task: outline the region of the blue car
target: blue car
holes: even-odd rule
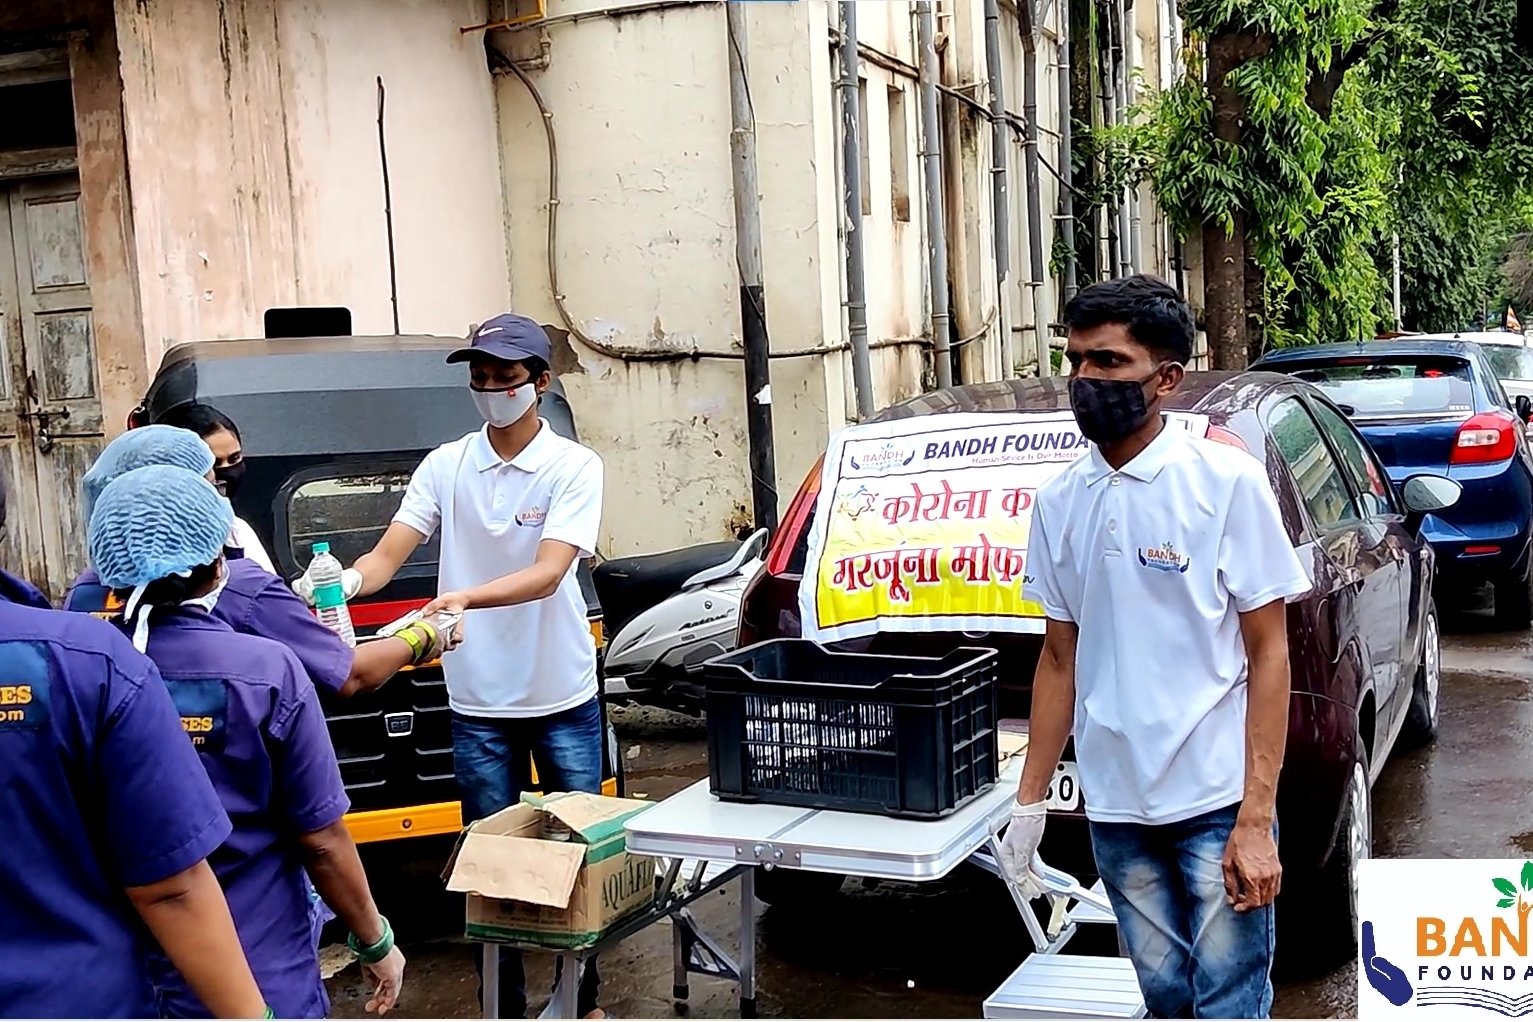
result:
[[[1486,352],[1472,341],[1404,339],[1290,348],[1270,353],[1251,368],[1290,374],[1319,388],[1348,415],[1374,449],[1395,485],[1420,472],[1438,472],[1462,484],[1463,494],[1455,505],[1426,519],[1423,530],[1436,554],[1439,587],[1462,588],[1488,582],[1493,588],[1497,625],[1518,630],[1533,624],[1533,559],[1530,555],[1530,532],[1533,528],[1533,458],[1524,429],[1530,410],[1527,398],[1509,399]]]

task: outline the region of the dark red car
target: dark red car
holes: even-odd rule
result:
[[[1279,919],[1302,920],[1302,938],[1278,944],[1314,966],[1338,964],[1356,954],[1356,863],[1371,854],[1371,786],[1396,746],[1427,743],[1436,731],[1439,690],[1439,631],[1431,593],[1435,560],[1420,531],[1425,516],[1454,504],[1459,486],[1440,476],[1416,476],[1392,487],[1383,467],[1347,417],[1317,389],[1287,376],[1265,373],[1191,373],[1169,407],[1209,417],[1209,438],[1243,448],[1265,464],[1291,537],[1316,584],[1310,595],[1288,608],[1293,690],[1287,751],[1278,794],[1280,851],[1286,869]],[[740,643],[800,635],[797,597],[820,480],[818,465],[794,499],[760,573],[744,595]],[[847,644],[847,648],[938,655],[947,647],[983,644],[997,648],[1001,658],[1001,716],[1027,718],[1041,636],[996,633],[982,637],[935,632],[910,635],[884,634]],[[1065,379],[989,383],[930,393],[885,410],[882,419],[964,412],[1056,412],[1069,410]],[[1080,874],[1094,874],[1082,811],[1055,811],[1041,851],[1046,861]],[[808,893],[814,875],[779,870],[760,891],[780,899]],[[1073,744],[1063,756],[1073,762]]]

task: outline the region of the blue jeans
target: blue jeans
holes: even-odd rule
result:
[[[543,718],[489,718],[452,714],[454,764],[464,824],[487,817],[519,801],[523,792],[533,789],[529,766],[535,763],[541,792],[601,792],[603,732],[599,701],[595,698],[584,704]],[[520,951],[501,947],[499,961],[502,1017],[520,1018],[526,1015],[525,975]],[[582,1016],[595,1010],[599,983],[595,958],[590,959],[581,977],[578,1008]],[[476,974],[482,970],[481,957],[475,954]]]
[[[1121,823],[1089,823],[1093,853],[1139,981],[1150,1017],[1162,1018],[1266,1019],[1274,999],[1270,973],[1275,943],[1273,906],[1238,913],[1228,905],[1221,862],[1239,810],[1238,804],[1173,824],[1153,826]]]

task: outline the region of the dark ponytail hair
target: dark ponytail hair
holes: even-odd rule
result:
[[[189,576],[185,577],[172,575],[152,582],[146,588],[140,602],[144,607],[163,607],[178,606],[215,581],[218,576],[217,561],[193,568]],[[114,595],[121,601],[125,601],[132,595],[132,587],[114,590]]]

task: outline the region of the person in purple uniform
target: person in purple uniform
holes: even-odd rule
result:
[[[442,638],[432,622],[422,620],[396,636],[351,648],[317,620],[307,606],[283,581],[251,559],[226,553],[227,581],[212,612],[238,632],[275,639],[292,649],[317,688],[342,697],[378,688],[404,667],[428,662],[440,654]],[[104,487],[124,473],[148,465],[175,465],[214,480],[217,471],[213,452],[202,438],[190,430],[158,423],[127,431],[106,446],[82,479],[82,510],[88,522]],[[87,569],[72,585],[65,598],[64,609],[89,612],[109,620],[119,617],[122,609],[93,569]]]
[[[212,1014],[233,1018],[271,1017],[239,943],[227,902],[207,859],[232,831],[229,819],[203,771],[155,667],[109,625],[36,605],[35,588],[0,568],[0,707],[0,911],[0,1017],[152,1017],[157,1008],[146,960],[154,942]],[[0,529],[5,522],[5,494],[0,484]]]
[[[354,844],[342,819],[350,807],[315,689],[293,652],[279,642],[237,632],[209,611],[218,603],[225,573],[224,544],[232,524],[232,509],[205,477],[181,467],[153,465],[128,472],[108,484],[95,504],[88,527],[89,556],[103,583],[125,602],[124,626],[158,668],[192,743],[232,822],[233,831],[209,859],[226,893],[238,932],[261,990],[279,1018],[322,1018],[329,1009],[312,934],[307,873],[322,897],[352,931],[348,943],[375,988],[366,1008],[383,1014],[397,1003],[405,964],[387,921],[377,911]],[[164,1017],[205,1017],[210,1009],[172,961],[155,955],[150,961]]]

